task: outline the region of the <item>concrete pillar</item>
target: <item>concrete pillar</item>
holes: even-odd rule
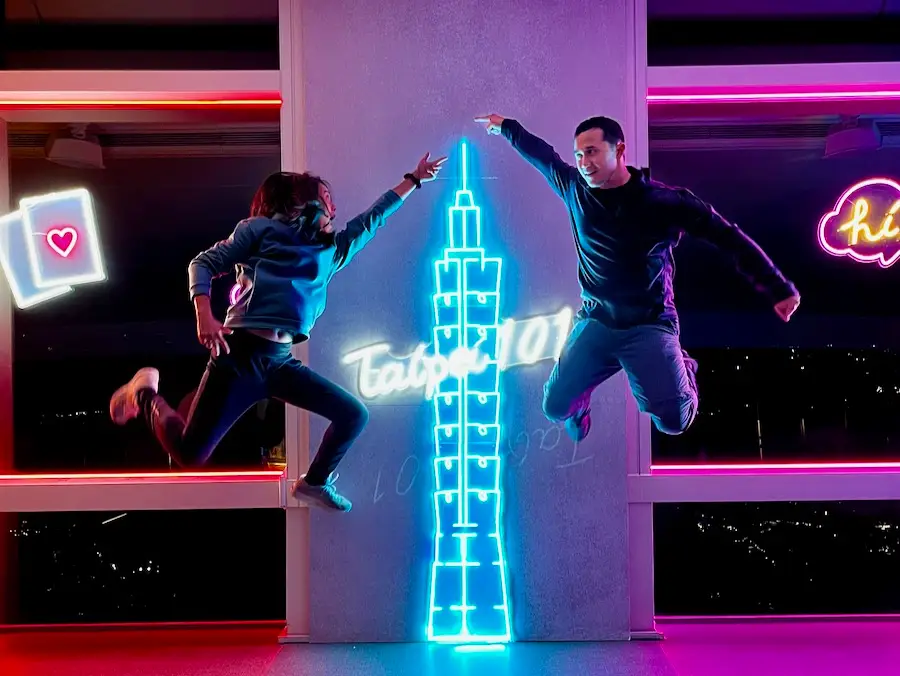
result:
[[[304,170],[306,162],[303,96],[302,39],[302,0],[279,0],[280,79],[283,104],[281,111],[281,170],[300,172]],[[307,641],[309,632],[309,511],[287,495],[286,500],[286,628],[283,640],[287,642]],[[293,481],[307,469],[309,455],[309,413],[289,405],[286,409],[285,445],[287,468],[287,483],[284,490],[289,491]],[[308,346],[303,344],[294,348],[294,355],[303,361],[308,362]]]

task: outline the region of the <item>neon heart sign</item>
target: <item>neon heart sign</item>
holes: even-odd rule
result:
[[[0,264],[18,309],[29,308],[72,292],[75,286],[106,280],[106,274],[99,234],[91,195],[85,188],[76,188],[42,195],[22,197],[19,201],[19,209],[9,214],[0,216]]]
[[[818,237],[820,245],[827,253],[836,256],[846,256],[860,262],[877,264],[887,269],[900,259],[900,224],[894,222],[900,208],[900,183],[886,178],[872,178],[855,184],[846,190],[837,201],[833,209],[823,216],[818,225]]]
[[[49,230],[46,236],[48,245],[59,255],[64,258],[68,257],[74,249],[78,238],[77,230],[69,225],[61,228],[56,228]]]

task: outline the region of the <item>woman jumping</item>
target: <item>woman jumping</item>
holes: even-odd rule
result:
[[[212,354],[186,419],[182,418],[158,393],[159,373],[155,368],[141,368],[130,381],[114,392],[110,402],[110,418],[120,426],[141,414],[163,448],[178,466],[202,466],[234,423],[256,402],[271,397],[322,416],[331,421],[308,471],[293,485],[293,496],[308,503],[347,512],[353,505],[334,488],[333,471],[367,422],[368,413],[363,403],[339,386],[318,375],[292,356],[291,345],[307,340],[314,324],[325,308],[328,282],[373,238],[376,232],[414,190],[436,178],[446,158],[432,161],[427,153],[396,187],[382,195],[369,210],[352,219],[344,230],[335,234],[332,226],[336,211],[328,183],[315,175],[280,172],[269,176],[254,195],[250,218],[239,223],[230,237],[195,257],[189,265],[190,294],[195,308],[198,339]],[[212,314],[209,297],[212,280],[236,267],[240,291],[222,324]]]

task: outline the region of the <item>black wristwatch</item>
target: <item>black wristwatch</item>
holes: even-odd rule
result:
[[[421,188],[421,182],[416,176],[411,173],[404,174],[404,178],[409,180],[414,183],[416,189]]]

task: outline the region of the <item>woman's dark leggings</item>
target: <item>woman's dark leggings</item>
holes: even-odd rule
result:
[[[140,391],[137,398],[142,414],[162,446],[179,466],[202,466],[228,431],[247,410],[261,400],[273,398],[322,416],[331,421],[306,476],[311,485],[323,485],[367,423],[369,413],[363,404],[346,390],[315,373],[291,355],[290,344],[272,342],[244,331],[237,331],[227,338],[231,352],[210,359],[186,419],[176,411],[159,395],[149,390]]]

